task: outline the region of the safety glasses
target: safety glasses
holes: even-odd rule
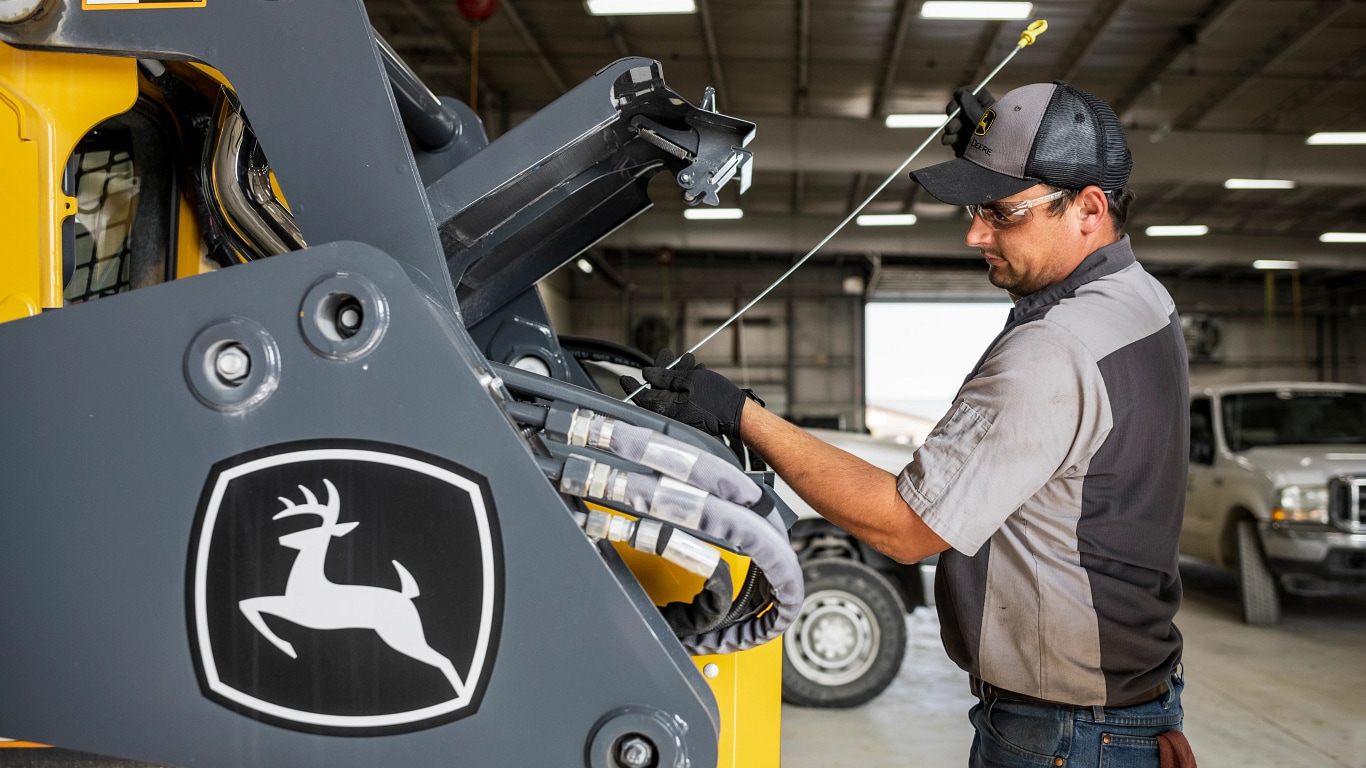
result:
[[[1060,198],[1067,194],[1067,190],[1060,190],[1050,194],[1029,200],[1004,202],[999,201],[975,205],[967,205],[966,207],[970,215],[980,218],[987,226],[994,230],[1002,230],[1022,224],[1032,219],[1032,208]]]

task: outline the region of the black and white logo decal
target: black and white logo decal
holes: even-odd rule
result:
[[[296,730],[361,736],[419,730],[472,714],[478,707],[495,654],[502,609],[502,561],[496,516],[485,478],[449,461],[394,445],[356,441],[327,441],[278,445],[218,463],[205,484],[190,554],[187,597],[195,661],[205,695],[239,712]]]

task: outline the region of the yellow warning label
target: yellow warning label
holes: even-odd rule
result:
[[[119,10],[157,8],[163,9],[170,8],[197,8],[204,7],[208,0],[82,0],[82,9],[87,10]]]

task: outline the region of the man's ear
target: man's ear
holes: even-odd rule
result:
[[[1080,219],[1081,231],[1085,234],[1090,235],[1110,225],[1108,213],[1108,199],[1104,192],[1098,187],[1093,185],[1084,188],[1079,192],[1073,207]]]

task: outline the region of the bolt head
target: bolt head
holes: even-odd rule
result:
[[[340,325],[348,329],[355,329],[359,327],[361,320],[361,313],[356,307],[347,307],[340,312],[338,317]]]
[[[229,344],[220,349],[215,356],[214,369],[220,378],[229,383],[237,383],[246,378],[250,372],[250,358],[245,349],[240,344]]]
[[[622,741],[618,749],[618,762],[626,768],[649,768],[654,758],[654,747],[648,740],[640,736],[631,736]]]

